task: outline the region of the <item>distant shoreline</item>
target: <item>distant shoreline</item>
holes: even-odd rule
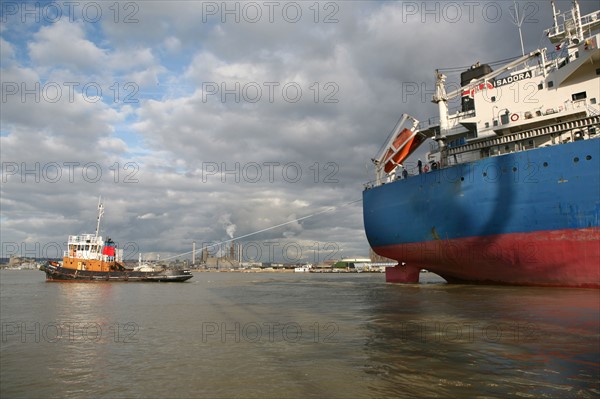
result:
[[[191,272],[207,273],[221,272],[226,273],[230,272],[239,273],[293,273],[304,274],[308,273],[325,274],[333,274],[356,273],[383,273],[379,271],[362,271],[341,269],[335,270],[328,269],[320,270],[312,270],[309,272],[296,272],[292,269],[243,269],[221,270],[207,270],[191,269],[190,268]]]
[[[189,269],[193,273],[287,273],[310,274],[308,273],[317,274],[344,274],[351,273],[355,274],[364,273],[368,274],[377,273],[383,273],[378,271],[365,271],[347,270],[343,269],[339,270],[318,270],[307,272],[296,272],[292,269],[260,269],[256,270],[250,269],[216,270],[211,270]],[[0,267],[0,271],[40,271],[36,268],[18,268]]]

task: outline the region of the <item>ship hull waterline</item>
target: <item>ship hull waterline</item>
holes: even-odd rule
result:
[[[420,269],[425,269],[439,275],[450,283],[470,283],[594,288],[600,288],[600,228],[591,229],[551,231],[524,233],[433,241],[422,243],[395,245],[373,248],[377,253],[392,259],[404,259],[405,265],[386,268],[386,281],[400,283],[418,283]]]

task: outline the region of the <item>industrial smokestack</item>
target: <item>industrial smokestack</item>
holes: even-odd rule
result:
[[[195,265],[196,246],[196,242],[194,240],[192,248],[192,265]]]

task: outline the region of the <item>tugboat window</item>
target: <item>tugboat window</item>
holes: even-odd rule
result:
[[[573,101],[582,100],[586,98],[587,98],[586,92],[581,92],[579,93],[575,93],[572,95],[572,99]]]

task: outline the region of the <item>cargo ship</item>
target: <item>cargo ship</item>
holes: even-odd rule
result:
[[[101,219],[104,213],[104,205],[99,201],[97,225],[95,234],[69,235],[67,244],[68,248],[64,253],[62,262],[49,260],[39,267],[45,273],[47,281],[109,281],[132,282],[182,282],[194,277],[190,271],[163,267],[151,267],[147,265],[135,268],[127,268],[122,261],[123,250],[117,248],[116,243],[108,237],[105,241],[99,234]]]
[[[552,53],[541,48],[495,67],[477,63],[462,72],[456,90],[448,90],[444,71],[436,70],[436,88],[432,101],[437,104],[439,116],[422,122],[404,113],[379,155],[373,159],[375,179],[365,185],[363,193],[363,216],[366,235],[375,253],[399,262],[396,266],[386,268],[386,282],[418,283],[421,268],[436,273],[451,283],[472,283],[600,288],[600,33],[600,10],[582,17],[578,1],[574,1],[571,10],[561,14],[551,2],[554,24],[544,32],[554,47]],[[416,149],[429,142],[424,161],[413,161]],[[448,102],[461,99],[457,110],[449,110]]]

